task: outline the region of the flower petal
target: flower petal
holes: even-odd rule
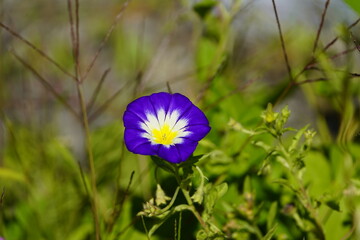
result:
[[[168,111],[170,103],[172,98],[172,94],[167,93],[163,92],[159,92],[161,93],[155,93],[149,96],[149,100],[153,106],[156,112],[161,109],[162,109],[166,112]]]
[[[138,130],[142,129],[141,126],[141,125],[143,122],[139,115],[137,115],[133,112],[127,110],[127,111],[124,112],[123,119],[124,124],[125,128],[140,129]]]
[[[194,105],[192,105],[189,109],[180,116],[181,119],[187,119],[188,123],[189,126],[194,125],[209,125],[209,122],[205,115],[199,108]]]
[[[195,150],[197,146],[197,142],[192,141],[187,139],[184,143],[171,146],[168,146],[160,145],[157,155],[161,158],[173,163],[179,163],[187,160]]]
[[[124,137],[125,144],[129,151],[130,151],[137,154],[150,155],[155,155],[156,151],[154,147],[151,143],[147,138],[143,137],[144,132],[142,131],[130,128],[126,128],[125,130]]]
[[[192,102],[186,97],[178,93],[174,93],[176,94],[173,94],[171,103],[170,103],[168,111],[168,114],[170,114],[175,111],[179,114],[179,117],[185,113],[191,106],[193,106]]]
[[[134,152],[134,153],[144,155],[155,155],[156,150],[155,147],[157,147],[153,145],[149,142],[148,142],[137,146]]]
[[[189,140],[190,139],[184,139],[184,142],[181,144],[176,145],[176,146],[180,153],[181,157],[181,161],[185,161],[192,155],[196,148],[198,144],[198,142]]]
[[[147,120],[147,115],[152,114],[150,115],[156,116],[156,111],[155,113],[154,107],[151,102],[149,96],[144,96],[135,100],[128,105],[126,111],[132,112],[133,114],[137,116],[142,120],[144,121]]]
[[[157,153],[157,156],[168,161],[172,163],[179,163],[182,161],[179,153],[175,145],[171,146],[168,146],[160,145],[159,149]]]
[[[190,132],[187,136],[183,137],[190,139],[194,141],[199,141],[207,135],[211,129],[208,125],[191,125],[185,128],[186,132]]]

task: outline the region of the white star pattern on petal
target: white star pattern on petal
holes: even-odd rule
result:
[[[178,111],[176,110],[166,113],[163,109],[159,109],[156,114],[157,116],[149,112],[146,113],[146,120],[140,123],[140,127],[146,132],[142,134],[142,137],[147,138],[153,144],[161,144],[166,147],[170,147],[172,145],[179,144],[183,142],[183,138],[188,136],[192,133],[186,130],[188,124],[188,120],[184,118],[179,119],[180,115]]]

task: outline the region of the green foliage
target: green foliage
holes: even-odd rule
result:
[[[196,3],[193,7],[194,11],[202,18],[206,17],[212,9],[216,6],[217,2],[218,1],[212,0],[206,0]]]
[[[351,8],[359,14],[360,14],[360,5],[359,1],[353,0],[344,0]]]

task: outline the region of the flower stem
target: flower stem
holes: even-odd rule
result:
[[[193,203],[188,191],[186,189],[182,188],[181,189],[182,191],[184,196],[185,196],[187,202],[190,207],[190,209],[193,213],[194,215],[197,219],[206,232],[209,232],[209,228],[205,222],[202,218],[200,214],[196,209]]]
[[[161,213],[164,213],[170,209],[174,203],[176,199],[180,188],[178,186],[170,202],[166,207],[161,210]]]

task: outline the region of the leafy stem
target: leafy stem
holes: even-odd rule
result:
[[[210,231],[209,227],[202,218],[200,214],[196,209],[190,195],[188,188],[189,188],[189,184],[186,184],[187,181],[183,181],[179,173],[179,167],[177,166],[175,166],[175,174],[174,174],[182,192],[189,206],[188,210],[189,209],[192,212],[199,222],[204,230],[207,232],[205,233],[209,233]]]
[[[298,186],[298,190],[296,192],[300,201],[300,202],[303,206],[309,213],[311,219],[315,226],[315,230],[320,240],[321,239],[325,239],[325,235],[323,229],[317,216],[317,213],[315,208],[312,203],[311,197],[309,196],[307,191],[302,180],[301,176],[296,168],[291,168],[287,170],[289,170],[292,177],[293,175]],[[288,164],[292,164],[288,160],[292,159],[291,152],[284,145],[281,140],[281,138],[279,138],[279,145],[281,153],[283,154],[285,159],[287,160]]]

